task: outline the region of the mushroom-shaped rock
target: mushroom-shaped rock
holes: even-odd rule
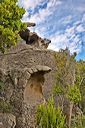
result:
[[[31,74],[41,71],[45,73],[51,71],[51,68],[47,66],[37,65],[35,66],[30,67],[32,68],[27,68],[27,72]]]
[[[37,65],[36,67],[38,71],[48,72],[51,71],[51,68],[47,66]]]

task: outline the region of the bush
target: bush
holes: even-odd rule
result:
[[[71,102],[75,103],[79,103],[81,100],[81,94],[79,88],[75,85],[73,86],[69,86],[69,91],[68,89],[67,97]]]
[[[65,117],[62,112],[60,108],[61,107],[55,108],[54,103],[54,101],[52,97],[48,102],[47,105],[43,104],[39,106],[37,112],[37,117],[36,115],[37,119],[37,124],[39,128],[65,128]]]

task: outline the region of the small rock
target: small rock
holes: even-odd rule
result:
[[[31,68],[28,68],[28,71],[31,75],[33,72]]]

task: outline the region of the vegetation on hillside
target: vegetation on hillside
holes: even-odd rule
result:
[[[58,108],[60,108],[60,110],[62,110],[57,112],[60,112],[58,116],[57,114],[56,122],[57,120],[58,117],[60,123],[61,121],[63,125],[63,128],[85,128],[85,63],[84,61],[76,62],[75,59],[75,54],[71,56],[69,51],[66,47],[66,50],[63,50],[56,54],[55,53],[56,65],[57,70],[56,77],[56,84],[53,88],[53,95],[55,100],[57,97],[57,107],[55,108],[54,106],[50,106],[50,109],[49,106],[49,100],[48,102],[45,106],[45,104],[40,106],[38,109],[37,114],[38,112],[37,124],[39,124],[39,128],[45,128],[43,123],[46,122],[44,123],[49,124],[50,121],[50,125],[49,128],[62,128],[62,126],[58,126],[58,123],[55,123],[55,125],[54,127],[51,120],[52,118],[55,122],[55,118]],[[56,112],[53,113],[51,110],[52,109],[56,110]],[[48,120],[49,115],[51,116]],[[63,118],[60,118],[60,114],[62,117]],[[44,121],[45,118],[47,122]],[[49,114],[48,116],[48,112],[49,110]],[[62,115],[61,114],[62,111]],[[66,120],[63,120],[64,119]],[[43,122],[42,121],[43,119]]]

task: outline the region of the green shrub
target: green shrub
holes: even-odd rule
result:
[[[65,117],[62,112],[60,108],[61,107],[55,108],[54,103],[54,101],[52,97],[45,106],[45,104],[40,105],[38,108],[37,113],[37,117],[36,115],[37,119],[37,124],[39,128],[65,128]]]
[[[71,102],[75,103],[79,103],[81,100],[81,94],[79,88],[75,85],[73,86],[69,86],[68,93],[67,92],[67,97]]]

